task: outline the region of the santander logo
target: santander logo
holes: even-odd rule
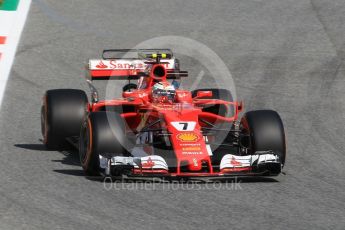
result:
[[[101,59],[100,61],[96,66],[96,67],[101,69],[108,68],[108,66],[103,63]]]
[[[150,157],[149,157],[147,161],[145,162],[147,163],[143,163],[142,166],[142,167],[147,168],[151,168],[155,165],[155,161],[154,163]]]
[[[236,161],[235,157],[232,157],[231,162],[230,163],[234,166],[242,166],[241,162]]]

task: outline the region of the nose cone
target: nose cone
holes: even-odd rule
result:
[[[200,159],[196,158],[193,158],[189,160],[189,164],[188,167],[190,171],[200,171],[202,168],[202,164]]]

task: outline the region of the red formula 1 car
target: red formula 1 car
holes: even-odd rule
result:
[[[90,104],[84,91],[73,89],[62,89],[48,90],[44,97],[41,115],[42,132],[46,147],[50,149],[60,149],[69,148],[72,144],[78,148],[82,167],[87,175],[119,176],[117,175],[161,177],[212,177],[245,176],[277,176],[284,166],[286,153],[285,135],[282,121],[277,112],[270,110],[247,111],[239,120],[239,114],[243,108],[242,102],[234,101],[230,91],[225,89],[200,89],[192,91],[179,89],[180,79],[189,75],[186,71],[180,71],[179,62],[169,49],[141,49],[139,50],[104,50],[102,60],[89,60],[88,81],[91,91],[91,100]],[[123,87],[122,98],[116,99],[99,100],[97,91],[92,82],[94,80],[126,80],[130,82]],[[124,52],[126,56],[116,57]],[[131,83],[131,80],[136,80],[138,84]],[[109,81],[110,85],[117,81]]]

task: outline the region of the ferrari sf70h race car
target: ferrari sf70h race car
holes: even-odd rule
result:
[[[142,49],[130,50],[103,50],[102,59],[90,60],[86,77],[91,91],[90,102],[84,91],[76,89],[55,89],[46,91],[41,110],[41,124],[44,143],[48,149],[63,150],[75,146],[78,150],[82,167],[86,175],[91,176],[100,175],[104,177],[113,176],[142,177],[165,177],[169,178],[255,176],[276,176],[280,174],[285,163],[286,145],[283,123],[277,112],[270,110],[259,110],[246,112],[240,119],[239,114],[243,109],[243,102],[234,101],[231,93],[228,89],[207,88],[190,91],[179,88],[181,79],[188,76],[188,72],[180,70],[179,60],[174,57],[171,49]],[[125,80],[129,82],[123,86],[122,98],[99,100],[99,94],[94,85],[96,80],[107,80],[109,84],[114,84],[115,80]]]

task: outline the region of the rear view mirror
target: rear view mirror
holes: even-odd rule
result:
[[[243,110],[243,102],[242,101],[238,103],[237,106],[238,112],[242,112]]]
[[[196,96],[195,99],[206,98],[212,98],[213,94],[212,91],[198,91]]]

